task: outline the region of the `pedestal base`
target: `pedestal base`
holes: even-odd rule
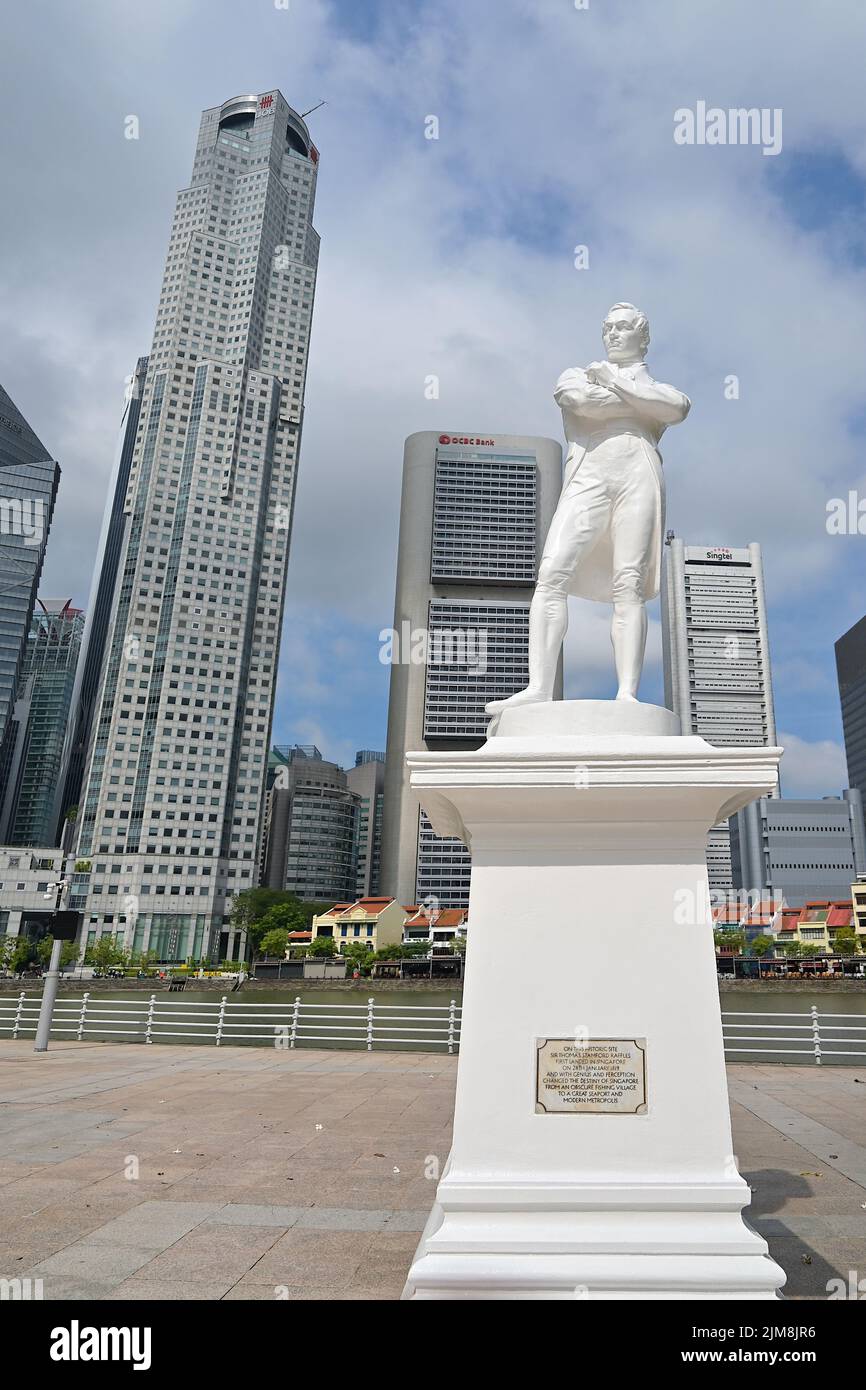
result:
[[[461,834],[473,854],[464,1009],[452,1149],[403,1296],[430,1299],[773,1299],[785,1276],[740,1213],[750,1198],[732,1148],[705,859],[707,828],[774,785],[780,749],[714,749],[700,739],[661,732],[662,716],[628,715],[648,722],[655,732],[580,734],[581,710],[571,719],[562,705],[556,712],[557,733],[545,734],[543,716],[522,712],[513,736],[498,735],[473,754],[411,754],[412,780],[438,834]]]
[[[678,1188],[671,1194],[650,1193],[640,1187],[599,1189],[597,1209],[586,1207],[587,1193],[571,1193],[567,1210],[541,1210],[530,1202],[520,1211],[489,1206],[490,1193],[483,1188],[465,1194],[471,1205],[467,1211],[449,1209],[435,1203],[415,1256],[402,1297],[420,1299],[640,1299],[776,1299],[785,1274],[767,1255],[767,1243],[746,1224],[738,1210],[749,1197],[740,1186],[724,1193]],[[668,1199],[693,1201],[695,1209],[683,1211],[666,1205]]]

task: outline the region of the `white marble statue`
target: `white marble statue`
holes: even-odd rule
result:
[[[632,304],[618,303],[610,309],[601,331],[608,360],[564,371],[553,393],[562,410],[567,449],[562,493],[545,542],[529,619],[529,683],[525,690],[486,706],[487,712],[497,718],[506,707],[552,700],[557,663],[567,627],[567,595],[613,603],[611,635],[618,681],[617,700],[636,701],[644,654],[647,626],[645,603],[659,592],[664,515],[664,484],[658,443],[666,427],[684,420],[690,408],[690,399],[673,387],[653,380],[644,362],[649,343],[648,317]]]

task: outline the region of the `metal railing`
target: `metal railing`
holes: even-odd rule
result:
[[[352,1003],[311,1003],[299,997],[278,1004],[229,1002],[228,995],[212,1002],[194,1002],[185,997],[167,998],[165,994],[126,998],[106,998],[92,992],[56,1000],[51,1037],[113,1039],[135,1042],[185,1041],[221,1045],[244,1043],[289,1048],[311,1045],[411,1048],[417,1050],[444,1049],[451,1055],[459,1049],[462,1009],[453,999],[444,1005],[383,1004],[372,998]],[[812,1006],[807,1012],[722,1011],[725,1056],[733,1061],[803,1061],[851,1065],[866,1064],[866,1015],[829,1013]],[[0,996],[0,1037],[24,1038],[35,1035],[41,997],[22,992],[17,996]]]
[[[385,1005],[374,999],[344,1004],[311,1003],[300,998],[278,1004],[229,1002],[228,995],[209,1003],[152,994],[138,999],[105,997],[87,991],[79,997],[57,998],[50,1032],[52,1038],[116,1038],[133,1042],[185,1041],[221,1044],[249,1043],[287,1048],[323,1044],[351,1046],[412,1048],[423,1050],[442,1047],[451,1055],[459,1048],[461,1008],[453,998],[447,1005]],[[0,996],[0,1036],[25,1037],[35,1034],[41,998],[21,992],[18,996]]]
[[[744,1060],[778,1061],[786,1058],[811,1060],[818,1065],[829,1062],[850,1065],[866,1062],[866,1014],[827,1013],[813,1005],[808,1012],[721,1011],[726,1058]]]

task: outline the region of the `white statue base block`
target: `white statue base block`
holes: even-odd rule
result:
[[[407,1281],[405,1299],[773,1299],[786,1278],[741,1214],[750,1197],[733,1155],[705,857],[707,830],[715,823],[775,786],[781,749],[715,749],[699,738],[680,736],[669,712],[651,706],[588,701],[517,707],[502,714],[499,733],[476,752],[411,754],[412,782],[438,834],[462,836],[473,856],[464,1006],[452,1149]]]

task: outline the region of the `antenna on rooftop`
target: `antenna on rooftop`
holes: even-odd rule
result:
[[[322,100],[313,107],[302,113],[301,114],[301,118],[303,119],[317,109],[322,106],[326,104],[326,100]]]

